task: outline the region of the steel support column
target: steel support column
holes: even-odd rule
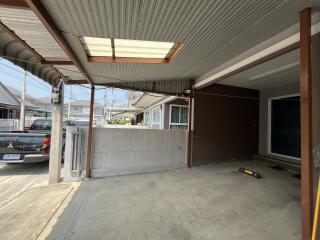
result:
[[[95,87],[93,85],[91,88],[90,111],[89,122],[88,134],[87,149],[86,173],[86,178],[90,178],[91,163],[92,155],[92,146],[93,128],[92,129],[93,122],[94,104],[95,91]]]
[[[190,169],[192,166],[192,122],[193,116],[192,118],[193,110],[193,103],[192,105],[193,100],[193,96],[192,85],[193,85],[192,81],[190,81],[189,88],[190,91],[188,109],[188,128],[187,145],[187,165]]]
[[[300,81],[301,103],[301,175],[301,205],[302,213],[301,217],[302,223],[302,239],[307,240],[311,239],[313,208],[312,206],[313,196],[312,186],[313,182],[313,171],[312,148],[312,93],[311,60],[311,9],[307,8],[300,12]]]

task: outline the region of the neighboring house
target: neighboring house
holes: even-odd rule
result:
[[[137,108],[133,106],[128,106],[130,107],[110,107],[105,109],[105,118],[109,120],[120,119],[133,119],[135,118],[135,114],[140,112],[144,109],[140,108]]]
[[[19,118],[20,114],[21,102],[21,91],[9,86],[5,86],[4,84],[0,82],[0,119],[15,119]],[[44,117],[49,117],[52,111],[51,106],[50,98],[40,98],[38,99],[26,94],[25,99],[26,116],[29,117],[35,116]]]
[[[90,109],[90,101],[78,100],[77,101],[73,101],[71,102],[70,117],[72,119],[85,120],[89,119]],[[94,110],[94,117],[96,120],[100,120],[103,119],[104,111],[104,107],[103,105],[99,103],[95,103]],[[68,106],[66,103],[65,107],[65,111],[67,114],[68,110]]]
[[[5,85],[0,82],[0,119],[14,119],[18,117],[20,109],[20,103],[18,99],[11,93]]]
[[[147,126],[153,129],[163,129],[184,130],[188,130],[188,99],[171,96],[166,96],[158,94],[147,94],[149,93],[143,95],[138,99],[134,105],[135,107],[144,109],[142,111],[136,114],[136,120],[137,124],[141,123],[145,126]]]
[[[37,106],[37,99],[31,96],[26,94],[25,96],[25,100],[26,116],[31,116],[36,112],[37,112],[38,107]],[[19,102],[21,102],[21,91],[18,90],[10,86],[6,86],[9,91],[14,95]]]
[[[46,117],[51,117],[52,113],[52,109],[51,98],[49,97],[45,97],[43,98],[39,98],[35,100],[37,100],[36,104],[38,108],[37,110],[42,112],[45,113]]]

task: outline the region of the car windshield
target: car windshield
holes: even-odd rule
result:
[[[52,125],[52,121],[49,119],[37,119],[39,120],[35,120],[33,124],[31,125],[30,129],[33,130],[51,130]],[[68,120],[64,120],[66,121],[63,121],[63,126],[64,128],[68,126],[75,126],[74,122]]]
[[[77,121],[76,124],[80,126],[89,126],[89,122],[87,121]]]
[[[30,129],[33,130],[50,130],[52,126],[52,121],[50,120],[35,120],[33,124],[32,124]]]

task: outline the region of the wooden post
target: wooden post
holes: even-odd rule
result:
[[[306,8],[300,12],[300,81],[301,103],[301,175],[301,205],[302,213],[301,217],[302,221],[302,240],[311,240],[313,209],[312,205],[313,199],[313,193],[312,189],[313,183],[313,171],[312,148],[312,89],[311,66],[311,8]]]
[[[92,84],[91,88],[91,92],[90,107],[89,125],[88,132],[87,150],[87,154],[86,171],[86,178],[90,178],[91,161],[92,157],[92,145],[93,127],[92,129],[93,122],[94,104],[95,87]]]
[[[192,81],[190,81],[189,86],[190,93],[189,97],[188,112],[188,130],[187,147],[187,165],[190,169],[192,166],[192,116],[193,110],[192,112],[193,103],[192,105],[193,98],[192,85]]]

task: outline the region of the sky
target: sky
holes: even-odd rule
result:
[[[4,85],[13,87],[20,91],[21,91],[23,83],[24,73],[23,69],[4,59],[0,58],[0,80]],[[36,98],[51,97],[51,87],[49,84],[28,72],[27,71],[27,76],[26,93],[31,96]],[[126,90],[117,89],[113,89],[113,95],[112,92],[112,88],[106,89],[96,90],[95,98],[95,102],[103,103],[104,95],[106,92],[107,99],[107,103],[110,107],[112,100],[112,94],[114,106],[127,106]],[[71,99],[74,100],[90,100],[90,89],[83,87],[79,85],[73,85]],[[68,103],[70,96],[70,85],[65,85],[65,103]],[[89,87],[89,84],[84,86]],[[95,88],[100,89],[100,87]]]

